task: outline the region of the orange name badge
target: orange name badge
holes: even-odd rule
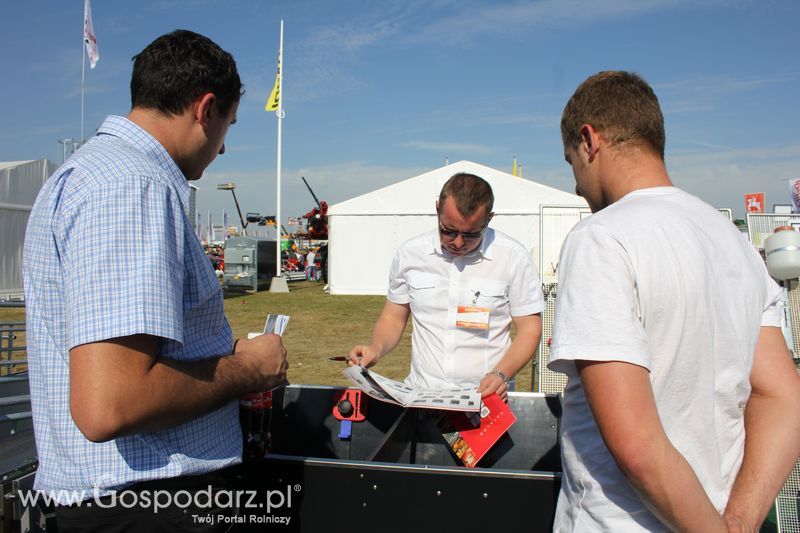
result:
[[[487,330],[489,327],[489,308],[476,307],[470,306],[459,306],[457,312],[456,323],[456,327],[460,328],[469,329]]]

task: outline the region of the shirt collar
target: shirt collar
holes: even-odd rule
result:
[[[172,187],[177,191],[182,204],[185,207],[189,205],[191,190],[188,181],[168,152],[152,135],[130,120],[121,116],[111,115],[106,118],[97,131],[97,135],[106,134],[115,136],[126,142],[149,159],[153,161],[164,170],[163,176]]]
[[[484,231],[483,237],[479,246],[464,257],[473,257],[478,255],[487,260],[492,260],[493,256],[493,249],[492,244],[495,239],[495,231],[488,226]],[[450,254],[444,250],[442,246],[440,233],[437,229],[430,233],[430,253],[445,257],[450,257]]]

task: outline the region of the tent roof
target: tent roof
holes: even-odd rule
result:
[[[12,204],[17,208],[21,206],[28,208],[32,206],[42,185],[56,169],[56,165],[46,159],[21,161],[0,162],[0,204],[7,208]]]
[[[539,205],[586,205],[584,199],[574,194],[566,192],[525,179],[470,161],[462,160],[336,204],[331,206],[328,212],[330,216],[342,215],[421,214],[434,214],[435,202],[444,183],[453,175],[460,172],[472,173],[486,179],[492,187],[495,196],[494,209],[495,213],[512,214],[524,214],[539,213]]]
[[[36,161],[37,160],[24,160],[22,161],[21,161],[0,162],[0,170],[2,170],[19,166]]]

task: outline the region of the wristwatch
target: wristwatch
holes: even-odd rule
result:
[[[508,384],[510,379],[506,374],[499,370],[494,370],[490,372],[485,375],[496,375],[500,377],[507,386]]]

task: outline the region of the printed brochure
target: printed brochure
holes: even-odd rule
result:
[[[360,366],[351,366],[342,372],[356,387],[375,399],[407,407],[434,409],[450,411],[479,412],[481,405],[481,397],[474,387],[443,389],[426,389],[412,388],[401,382],[387,378]]]
[[[465,466],[473,468],[517,420],[509,405],[503,402],[497,394],[493,394],[483,399],[483,406],[480,413],[446,413],[438,420],[438,425],[445,439],[453,451]]]

